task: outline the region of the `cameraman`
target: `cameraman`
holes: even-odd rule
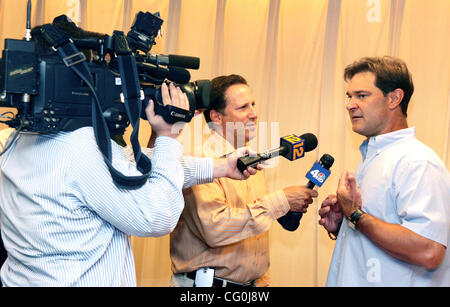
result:
[[[1,163],[0,200],[0,211],[3,241],[9,256],[1,269],[0,277],[5,286],[136,286],[136,280],[133,255],[129,235],[140,236],[163,236],[174,229],[184,207],[182,191],[183,182],[196,183],[212,182],[213,177],[226,176],[237,179],[245,179],[256,171],[250,168],[243,176],[236,167],[237,157],[219,160],[192,158],[183,166],[181,162],[182,146],[176,139],[180,131],[174,129],[159,116],[154,113],[154,104],[151,100],[145,111],[152,129],[158,134],[152,159],[152,167],[149,179],[142,187],[135,189],[123,189],[115,185],[96,142],[93,127],[85,127],[69,132],[61,132],[54,134],[40,134],[20,133],[8,151],[4,153]],[[140,175],[135,166],[128,161],[119,145],[112,142],[112,163],[117,170],[128,176]],[[163,103],[186,109],[189,105],[186,95],[172,84],[168,87],[162,84]]]

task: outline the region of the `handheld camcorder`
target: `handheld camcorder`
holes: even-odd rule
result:
[[[120,31],[114,31],[111,36],[86,31],[78,27],[65,15],[55,18],[52,24],[47,24],[31,29],[31,1],[28,2],[26,34],[24,40],[6,39],[0,62],[0,107],[16,108],[17,112],[16,116],[6,116],[2,113],[3,122],[16,130],[15,138],[19,132],[31,132],[43,134],[72,131],[85,126],[92,126],[95,133],[96,141],[116,184],[126,187],[139,187],[147,180],[151,167],[151,160],[141,153],[138,140],[139,118],[145,118],[145,108],[150,98],[155,102],[155,113],[161,115],[170,124],[181,121],[190,122],[196,110],[209,108],[209,80],[201,80],[190,82],[190,73],[186,68],[199,69],[200,58],[176,55],[153,55],[149,53],[160,31],[163,21],[158,13],[154,14],[139,12],[136,16],[130,31],[127,35]],[[137,168],[144,176],[124,176],[112,167],[111,156],[111,138],[123,140],[122,136],[129,123],[134,128],[130,138],[136,161]],[[190,109],[186,110],[171,106],[163,106],[160,85],[168,80],[173,81],[188,97]]]

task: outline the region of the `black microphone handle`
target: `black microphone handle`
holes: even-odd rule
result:
[[[289,211],[286,215],[278,219],[278,221],[283,228],[289,231],[294,231],[299,227],[301,216],[302,218],[302,213],[300,212]],[[307,188],[312,189],[313,189],[315,185],[313,182],[309,181],[306,186]]]
[[[282,217],[277,220],[281,226],[285,229],[289,231],[294,231],[298,228],[300,223],[300,219],[302,218],[302,213],[300,212],[289,211],[286,215]],[[310,189],[313,189],[315,185],[312,181],[308,181],[306,187]]]
[[[237,162],[237,166],[240,171],[242,172],[248,168],[249,167],[256,167],[256,166],[259,162],[267,160],[283,154],[289,150],[284,146],[281,146],[281,147],[262,153],[255,156],[248,156],[240,157]]]
[[[237,162],[237,168],[242,172],[243,172],[249,167],[254,167],[262,160],[263,160],[261,156],[259,154],[255,156],[248,156],[240,157]]]
[[[315,185],[312,181],[309,181],[306,186],[308,189],[313,189]]]
[[[289,231],[294,231],[299,227],[301,216],[302,218],[302,214],[301,212],[297,212],[289,211],[286,215],[278,219],[278,221],[283,228]],[[327,154],[326,154],[321,157],[321,158],[319,162],[321,166],[328,170],[330,169],[334,162],[334,158]],[[309,181],[306,186],[307,188],[312,189],[316,186],[315,185],[312,181]]]
[[[285,215],[277,219],[278,223],[285,229],[289,231],[294,231],[298,228],[300,224],[300,220],[302,217],[302,212],[287,211],[289,212]]]

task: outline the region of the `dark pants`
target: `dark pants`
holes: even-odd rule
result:
[[[0,238],[0,269],[1,267],[5,261],[7,257],[7,254],[3,244],[3,242],[1,238],[1,235]],[[0,279],[0,286],[2,285]]]

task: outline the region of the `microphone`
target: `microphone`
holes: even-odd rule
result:
[[[324,154],[321,158],[319,162],[316,162],[308,173],[307,172],[306,178],[311,180],[307,183],[307,188],[312,189],[317,184],[320,188],[322,185],[329,176],[331,173],[329,170],[331,166],[332,166],[334,162],[334,158],[330,155],[328,154]]]
[[[311,133],[306,133],[300,136],[293,134],[280,138],[280,147],[254,156],[245,156],[238,159],[237,164],[238,169],[242,172],[249,167],[254,167],[262,161],[264,161],[280,155],[291,161],[298,159],[303,157],[305,152],[313,151],[317,146],[318,142],[316,136]]]
[[[184,84],[188,83],[191,77],[189,71],[183,68],[170,66],[166,67],[159,66],[148,63],[142,62],[136,62],[136,65],[139,70],[147,72],[151,75],[154,74],[161,76],[162,78],[166,78],[176,83],[180,84]]]
[[[329,170],[334,162],[334,158],[328,154],[324,154],[321,158],[319,162],[316,162],[306,176],[307,179],[310,179],[306,187],[312,189],[316,185],[321,186],[329,176],[331,173]],[[299,226],[302,213],[300,212],[289,211],[285,216],[281,217],[277,220],[283,228],[289,231],[295,231]]]
[[[181,84],[185,84],[189,82],[191,77],[190,72],[186,69],[174,66],[168,66],[168,70],[167,79],[176,83]]]
[[[149,54],[146,59],[150,61],[152,63],[158,65],[165,65],[176,66],[191,69],[199,69],[200,63],[200,58],[196,57],[177,55],[155,55]]]

